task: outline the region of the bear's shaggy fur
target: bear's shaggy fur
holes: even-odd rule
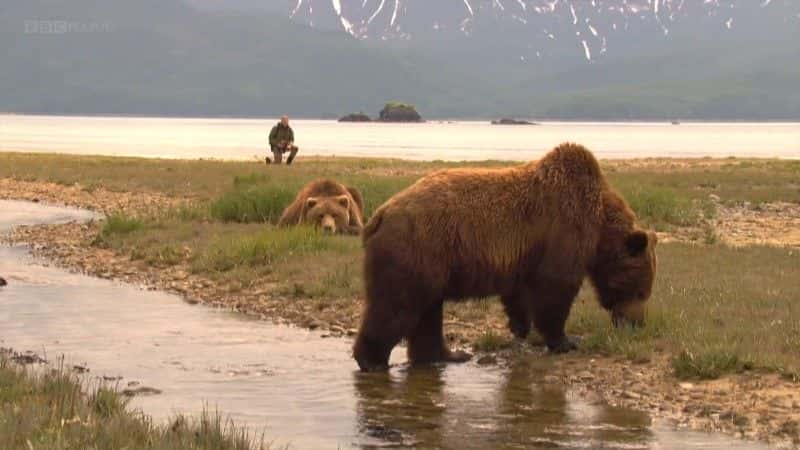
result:
[[[301,189],[292,203],[284,211],[278,223],[279,226],[288,226],[304,224],[311,224],[332,233],[360,234],[363,228],[363,199],[361,193],[356,189],[331,180],[323,179],[311,182]]]
[[[582,146],[565,142],[537,161],[505,169],[460,169],[439,171],[423,178],[382,205],[364,228],[366,301],[362,322],[354,347],[354,356],[362,370],[385,369],[392,348],[403,338],[408,338],[408,358],[414,363],[466,360],[469,354],[449,351],[442,333],[443,301],[500,295],[514,336],[527,337],[532,323],[552,352],[566,352],[576,347],[565,335],[564,326],[573,302],[586,275],[592,281],[601,305],[610,312],[615,323],[625,320],[640,324],[644,317],[644,302],[650,295],[656,268],[655,235],[636,228],[634,215],[623,199],[610,188],[594,156]]]

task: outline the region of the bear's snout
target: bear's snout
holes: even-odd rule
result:
[[[336,233],[336,223],[334,219],[331,215],[325,215],[322,220],[320,226],[324,232],[332,233]]]
[[[615,307],[612,312],[612,322],[616,327],[625,326],[639,327],[644,326],[646,313],[645,302],[641,301],[636,301]]]

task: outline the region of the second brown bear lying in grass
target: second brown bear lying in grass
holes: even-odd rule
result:
[[[364,230],[366,303],[361,326],[354,347],[354,356],[363,371],[387,368],[390,351],[406,337],[410,362],[463,361],[470,356],[462,352],[452,352],[445,342],[442,326],[444,301],[499,295],[504,305],[511,331],[519,338],[526,338],[533,324],[552,352],[566,352],[576,347],[563,330],[573,302],[586,276],[592,281],[602,307],[610,312],[614,323],[644,321],[644,305],[651,292],[656,269],[655,234],[638,229],[633,212],[607,182],[594,156],[582,146],[564,143],[539,160],[516,167],[500,169],[460,169],[439,171],[427,176],[388,200],[373,216]]]
[[[278,226],[289,226],[305,224],[313,225],[333,234],[339,233],[356,235],[360,234],[363,228],[363,199],[361,194],[356,188],[348,187],[335,181],[326,179],[322,179],[311,182],[301,189],[295,199],[284,211],[278,222]]]

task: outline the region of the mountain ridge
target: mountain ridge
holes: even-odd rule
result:
[[[271,116],[287,113],[299,117],[335,118],[361,109],[375,115],[388,100],[412,102],[425,118],[492,118],[510,116],[540,120],[800,120],[800,92],[795,88],[800,75],[800,26],[787,25],[778,6],[786,6],[785,0],[773,0],[766,8],[752,2],[754,14],[729,30],[705,31],[705,22],[675,21],[668,36],[644,26],[630,26],[632,38],[608,40],[610,47],[601,57],[588,59],[574,40],[556,39],[543,58],[521,59],[519,51],[532,51],[524,38],[529,28],[498,30],[477,18],[471,33],[414,34],[414,38],[355,37],[334,25],[306,23],[291,14],[298,1],[229,0],[214,3],[207,0],[31,0],[0,4],[0,110],[19,113],[56,114],[96,114],[238,117]],[[82,25],[69,33],[39,33],[27,29],[30,20],[38,18]],[[554,9],[564,14],[548,17],[567,28],[548,30],[562,37],[575,25],[571,10]],[[374,5],[373,0],[340,0],[342,15],[353,5]],[[395,20],[407,20],[415,9]]]

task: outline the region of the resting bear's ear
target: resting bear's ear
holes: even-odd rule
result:
[[[648,244],[648,234],[643,231],[635,231],[628,234],[625,239],[625,245],[628,252],[630,256],[637,256],[644,252],[647,248]]]
[[[349,200],[348,196],[344,195],[340,195],[342,196],[338,196],[336,200],[341,206],[345,208],[349,208]]]
[[[309,197],[306,201],[306,208],[310,209],[317,205],[318,201],[318,199],[314,197]]]

